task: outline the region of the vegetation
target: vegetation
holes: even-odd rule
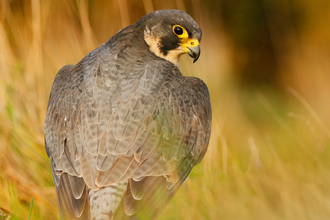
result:
[[[285,33],[285,38],[281,38],[274,23],[278,17],[266,16],[263,23],[268,28],[274,54],[265,57],[277,60],[271,63],[271,67],[276,66],[277,81],[275,85],[261,80],[253,84],[247,84],[253,77],[240,82],[240,68],[252,66],[244,65],[249,54],[236,43],[248,41],[253,38],[244,32],[230,30],[228,15],[221,17],[217,11],[226,1],[173,0],[169,1],[132,1],[42,0],[0,0],[0,208],[0,219],[12,212],[20,219],[29,219],[31,198],[35,199],[31,219],[59,219],[56,197],[49,161],[44,148],[43,123],[52,82],[58,70],[66,64],[75,64],[90,51],[113,36],[116,32],[154,9],[177,8],[187,10],[197,21],[203,30],[202,53],[199,61],[193,65],[188,57],[182,57],[181,67],[184,74],[202,78],[209,87],[212,100],[213,114],[212,133],[209,150],[201,164],[196,167],[178,193],[160,216],[159,220],[178,219],[208,219],[212,220],[225,219],[255,220],[260,219],[279,220],[288,219],[330,219],[330,114],[329,95],[330,91],[329,68],[330,50],[329,31],[329,5],[327,0],[306,1],[290,0],[268,1],[264,0],[264,13],[268,16],[269,9],[276,6],[277,10],[282,11],[291,23]],[[299,20],[289,11],[303,11],[303,19]],[[236,23],[241,18],[238,10],[235,18],[229,21]],[[263,62],[261,51],[261,55],[253,65]],[[268,71],[258,73],[259,77]],[[245,10],[243,4],[240,9]]]

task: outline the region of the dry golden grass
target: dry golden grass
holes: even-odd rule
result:
[[[330,67],[324,63],[330,56],[324,49],[314,49],[314,45],[321,45],[325,38],[309,32],[297,33],[302,41],[303,48],[297,46],[296,38],[292,36],[292,52],[283,57],[283,80],[285,85],[290,86],[283,96],[272,90],[238,90],[231,74],[231,50],[228,38],[222,33],[220,22],[212,20],[206,11],[197,6],[193,7],[193,15],[203,30],[202,55],[199,61],[193,65],[185,56],[182,61],[182,70],[184,74],[198,76],[208,84],[212,96],[213,114],[212,135],[208,152],[203,162],[194,169],[189,178],[162,214],[159,219],[213,219],[275,219],[330,219],[330,169],[329,88],[329,77],[324,75]],[[99,44],[104,42],[120,29],[136,20],[145,13],[156,9],[171,8],[185,9],[184,1],[176,0],[166,2],[145,0],[140,2],[134,1],[96,1],[92,4],[82,0],[70,1],[62,0],[54,1],[48,0],[14,1],[0,0],[0,172],[0,206],[14,213],[22,219],[27,219],[31,197],[35,200],[32,219],[59,219],[55,190],[50,169],[49,160],[44,149],[43,123],[52,82],[58,70],[64,65],[76,63]],[[310,21],[306,26],[315,30],[323,26],[313,26]],[[193,0],[196,5],[202,1]],[[127,13],[135,8],[135,13]]]

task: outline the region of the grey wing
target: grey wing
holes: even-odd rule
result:
[[[163,68],[163,62],[154,62],[148,66],[142,65],[126,66],[124,71],[120,73],[113,60],[115,59],[106,47],[100,47],[91,53],[75,66],[67,66],[61,69],[55,79],[51,93],[45,123],[45,139],[47,153],[51,159],[51,164],[62,216],[65,219],[88,219],[99,214],[111,216],[117,219],[124,219],[140,213],[151,217],[157,215],[159,210],[170,200],[190,172],[193,166],[199,162],[206,152],[210,131],[211,113],[208,94],[205,84],[194,78],[189,79],[179,76],[169,80],[167,76],[159,72],[177,71],[172,68]],[[99,206],[106,201],[107,206]],[[181,84],[185,83],[185,89]],[[107,197],[102,195],[109,193]]]
[[[205,84],[199,79],[191,77],[184,77],[180,76],[166,81],[161,87],[157,98],[150,112],[146,116],[144,120],[143,126],[146,131],[150,132],[151,138],[147,139],[149,143],[140,147],[134,155],[137,161],[146,161],[146,167],[143,163],[139,166],[144,172],[135,176],[130,176],[127,189],[123,200],[125,213],[130,215],[143,216],[143,219],[154,219],[176,193],[178,189],[188,176],[194,166],[200,162],[206,153],[210,137],[211,121],[212,114],[208,90]],[[115,219],[127,219],[122,214],[123,212],[118,212]]]

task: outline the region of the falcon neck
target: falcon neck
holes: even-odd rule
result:
[[[107,44],[109,44],[111,50],[121,52],[121,49],[125,48],[129,48],[129,51],[130,49],[132,55],[137,55],[143,52],[148,49],[148,45],[145,42],[143,38],[143,33],[144,29],[142,28],[141,21],[139,21],[129,26],[122,29],[107,42]]]

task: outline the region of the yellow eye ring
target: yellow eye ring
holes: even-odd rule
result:
[[[173,33],[180,38],[188,38],[189,36],[185,28],[179,25],[174,25],[173,28]]]

